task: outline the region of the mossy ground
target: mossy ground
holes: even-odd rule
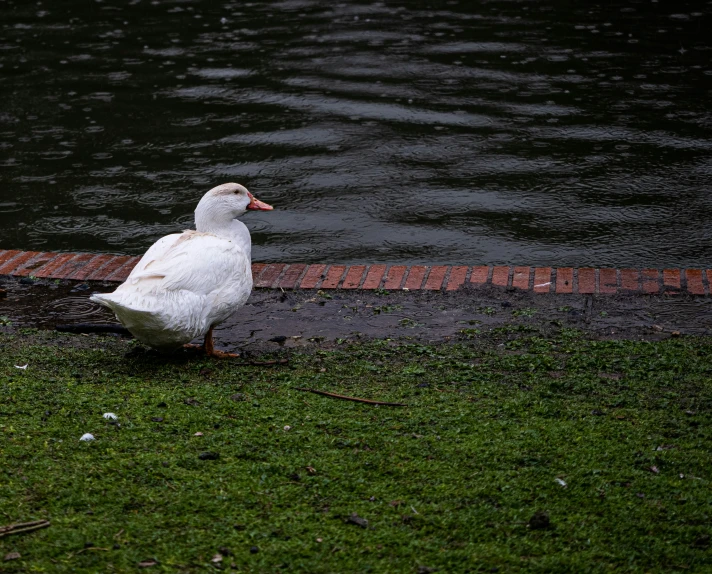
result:
[[[0,538],[0,556],[19,551],[21,558],[0,563],[4,572],[129,572],[150,558],[158,562],[146,571],[343,572],[486,572],[711,571],[710,518],[712,339],[680,338],[651,342],[589,340],[582,333],[567,331],[545,336],[504,330],[456,344],[427,346],[387,340],[345,345],[332,350],[292,353],[288,366],[247,366],[184,354],[168,359],[149,353],[127,353],[135,344],[114,338],[80,337],[28,331],[0,335],[0,525],[47,518],[53,525],[31,534]],[[367,406],[301,392],[294,387],[306,387],[408,404],[403,408]],[[537,511],[549,515],[549,528],[544,521],[529,523]],[[104,412],[117,413],[119,426],[101,418]],[[198,457],[206,451],[220,454],[216,461]],[[78,440],[87,431],[97,438],[92,443]]]

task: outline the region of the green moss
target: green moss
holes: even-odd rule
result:
[[[22,558],[0,564],[6,572],[84,572],[135,571],[137,563],[154,557],[159,563],[147,571],[196,572],[216,569],[211,560],[221,547],[230,551],[217,566],[248,572],[417,572],[421,566],[442,572],[708,571],[712,566],[708,537],[712,499],[709,478],[712,448],[710,429],[712,340],[678,338],[659,342],[593,341],[574,331],[548,337],[505,331],[457,345],[427,346],[385,341],[340,345],[338,349],[292,355],[289,366],[258,367],[185,355],[167,359],[150,353],[128,353],[133,345],[119,340],[26,331],[15,336],[0,334],[0,524],[48,518],[53,525],[31,534],[0,538],[0,556],[17,551]],[[404,408],[376,407],[299,392],[296,386],[409,404]],[[119,426],[101,418],[104,412],[117,413]],[[550,525],[541,520],[529,521],[539,511],[549,515]],[[218,460],[201,460],[203,451],[220,454]],[[78,440],[87,431],[97,438],[92,443]]]

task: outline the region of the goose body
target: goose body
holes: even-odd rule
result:
[[[226,319],[248,300],[252,287],[251,260],[251,239],[247,227],[235,218],[249,209],[269,210],[273,208],[255,199],[242,185],[230,183],[213,188],[205,195],[196,209],[196,229],[163,237],[153,244],[132,271],[126,281],[112,293],[92,295],[91,299],[111,309],[122,324],[142,343],[161,350],[170,351],[200,336],[205,336],[205,351],[216,356],[224,355],[212,349],[212,328]]]

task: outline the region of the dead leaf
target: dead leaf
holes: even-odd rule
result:
[[[158,564],[158,561],[152,559],[148,559],[138,563],[138,567],[141,568],[147,568],[152,567]]]
[[[656,474],[659,474],[660,471],[659,470],[656,466],[652,466],[648,469],[652,472]]]
[[[355,513],[353,513],[348,517],[347,522],[357,525],[363,528],[367,528],[368,526],[368,520],[365,519],[359,516]]]
[[[211,562],[215,563],[219,563],[222,562],[223,558],[224,557],[220,554],[216,554],[212,557]]]
[[[316,474],[316,469],[314,467],[308,466],[307,465],[306,470],[311,474]]]
[[[21,554],[17,552],[13,552],[6,554],[4,557],[4,561],[9,561],[21,558]]]
[[[537,511],[530,519],[528,524],[530,529],[536,530],[547,529],[550,527],[550,520],[549,516],[546,512],[542,511]]]

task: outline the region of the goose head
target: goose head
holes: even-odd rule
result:
[[[233,220],[243,215],[249,210],[272,210],[273,207],[257,199],[242,185],[235,183],[226,183],[213,188],[203,196],[195,210],[196,229],[201,232],[217,232],[222,228],[230,225]]]

